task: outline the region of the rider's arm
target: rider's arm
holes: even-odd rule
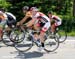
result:
[[[23,24],[27,19],[28,18],[30,17],[26,16],[18,23]]]
[[[27,27],[30,27],[35,23],[36,19],[35,18],[31,20],[27,23]]]
[[[29,12],[27,12],[25,16],[20,22],[20,24],[22,24],[30,17],[32,17],[31,13]]]

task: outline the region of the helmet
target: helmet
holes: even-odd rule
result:
[[[51,10],[50,12],[49,10],[48,14],[52,14]]]
[[[29,7],[27,6],[25,6],[21,9],[24,10],[29,10]]]
[[[33,11],[40,11],[35,7],[31,7],[30,10]]]
[[[5,9],[4,8],[0,8],[0,11],[5,12]]]
[[[0,15],[3,15],[3,13],[4,12],[0,11]]]

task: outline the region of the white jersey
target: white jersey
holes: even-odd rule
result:
[[[61,18],[57,17],[59,16],[52,15],[52,19],[55,20],[55,25],[57,26],[61,25],[62,22]]]
[[[36,19],[41,18],[41,20],[40,21],[44,23],[49,22],[50,22],[49,18],[44,14],[40,12],[37,12],[35,16],[32,17],[34,18],[38,18]]]
[[[51,25],[50,23],[50,19],[44,14],[40,12],[37,12],[35,16],[32,17],[37,20],[39,21],[37,22],[42,22],[44,24],[41,30],[41,31],[46,32]]]
[[[5,12],[5,13],[10,21],[11,20],[13,19],[14,20],[16,20],[16,18],[13,14],[9,12]],[[10,18],[10,19],[9,19],[9,18]]]
[[[61,20],[62,19],[57,16],[53,15],[52,16],[52,20],[53,18],[56,22],[60,22]]]

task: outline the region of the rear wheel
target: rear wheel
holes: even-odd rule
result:
[[[23,41],[19,43],[15,43],[15,46],[16,50],[23,52],[25,52],[32,48],[33,44],[32,40],[28,37],[30,37],[28,33],[25,33],[25,37]]]

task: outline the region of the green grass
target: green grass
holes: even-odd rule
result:
[[[75,31],[70,31],[72,32],[67,33],[68,36],[75,36]]]
[[[67,32],[67,36],[75,36],[75,31],[74,30],[70,32]],[[59,31],[59,32],[63,37],[64,35],[64,31]]]

